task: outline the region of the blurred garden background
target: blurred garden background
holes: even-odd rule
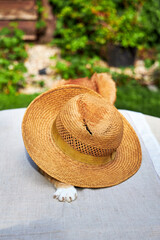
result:
[[[62,79],[74,79],[84,77],[90,77],[95,72],[99,73],[104,72],[110,73],[117,86],[117,94],[116,107],[120,109],[126,109],[141,112],[150,115],[160,117],[160,0],[66,0],[19,0],[15,1],[7,0],[6,1],[0,0],[0,110],[6,109],[27,107],[32,100],[41,93],[53,87],[55,81]]]

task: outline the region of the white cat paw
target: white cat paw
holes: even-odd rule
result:
[[[58,188],[56,192],[55,192],[53,197],[58,200],[62,202],[71,202],[75,200],[76,200],[77,196],[77,191],[72,185],[71,187],[65,188]]]

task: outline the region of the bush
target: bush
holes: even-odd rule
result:
[[[136,11],[137,10],[132,7],[134,6],[129,6],[128,8],[124,10],[123,14],[120,16],[119,17],[117,13],[115,19],[116,23],[113,25],[113,29],[110,35],[110,36],[107,37],[108,41],[112,42],[113,44],[120,45],[124,47],[137,47],[141,45],[144,39],[145,35],[145,33],[143,32],[140,20]]]
[[[138,0],[134,1],[128,0],[124,1],[120,0],[115,1],[111,0],[105,1],[107,0],[94,1],[96,0],[67,0],[69,1],[49,0],[53,5],[53,9],[54,13],[57,17],[57,22],[55,34],[54,38],[53,43],[57,44],[62,50],[62,54],[66,56],[68,54],[80,54],[85,53],[89,56],[99,54],[100,48],[108,42],[112,42],[116,44],[120,44],[124,47],[136,47],[143,42],[145,34],[142,29],[142,24],[139,17],[142,5],[145,0]]]
[[[148,1],[146,0],[142,9],[141,16],[141,21],[143,24],[143,30],[145,33],[145,39],[146,37],[145,43],[147,47],[155,47],[157,44],[159,47],[160,31],[160,24],[159,26],[160,18],[160,0],[152,0]]]
[[[63,77],[61,78],[67,79],[71,78],[74,79],[78,77],[88,77],[90,78],[93,74],[95,72],[99,73],[102,72],[107,72],[110,70],[107,68],[103,68],[99,66],[96,66],[96,62],[99,61],[99,58],[97,57],[90,58],[84,55],[85,56],[74,55],[76,56],[69,56],[64,59],[68,61],[58,61],[56,65],[56,69],[58,73]]]
[[[106,5],[106,0],[100,0],[99,2],[91,0],[85,1],[87,0],[67,0],[69,1],[49,0],[53,5],[53,11],[57,18],[56,30],[55,33],[53,43],[57,44],[62,50],[62,54],[66,56],[68,53],[73,55],[76,53],[80,54],[84,53],[88,55],[88,56],[92,56],[96,53],[100,46],[106,44],[106,36],[109,30],[109,29],[103,26],[104,19],[109,16],[114,12],[114,3],[112,0],[108,0]]]
[[[143,30],[140,15],[141,10],[144,0],[125,0],[127,1],[119,0],[114,1],[112,0],[102,0],[97,1],[95,0],[67,0],[69,1],[50,0],[50,2],[53,6],[53,11],[57,18],[55,34],[52,43],[57,45],[61,49],[62,57],[69,62],[69,66],[63,62],[59,62],[57,65],[57,71],[61,73],[64,78],[73,78],[86,76],[90,76],[92,72],[95,68],[93,63],[95,58],[101,54],[103,47],[106,49],[107,43],[111,43],[125,47],[137,47],[141,45],[145,38],[145,34]],[[91,65],[90,70],[84,66],[87,66]]]
[[[109,31],[107,35],[106,36],[107,42],[111,43],[115,45],[119,45],[123,47],[138,47],[144,42],[145,38],[145,33],[143,30],[143,24],[141,21],[140,15],[143,4],[145,0],[134,0],[136,1],[128,0],[125,1],[121,0],[115,0],[115,5],[114,14],[110,17],[110,21],[108,23],[108,18],[104,18],[104,26],[109,27]]]
[[[26,51],[25,50],[23,38],[23,32],[19,29],[17,28],[17,24],[13,23],[8,27],[10,28],[3,28],[0,32],[0,92],[9,93],[14,93],[17,91],[18,87],[23,85],[24,83],[24,79],[23,75],[26,71],[26,69],[24,65],[24,60],[26,59],[27,55]]]

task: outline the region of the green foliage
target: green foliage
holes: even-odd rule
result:
[[[154,61],[155,60],[151,59],[148,58],[144,60],[145,66],[146,68],[150,68],[154,63]]]
[[[111,33],[108,37],[108,40],[114,43],[115,44],[120,45],[124,47],[137,47],[142,44],[143,40],[144,40],[145,34],[142,29],[140,19],[138,16],[137,12],[135,10],[132,6],[129,6],[128,8],[124,10],[123,14],[120,16],[119,17],[117,13],[115,19],[115,23],[113,26]]]
[[[93,56],[98,48],[102,45],[106,43],[106,39],[105,37],[109,29],[103,27],[103,21],[105,16],[104,15],[108,16],[112,11],[114,5],[113,1],[109,0],[107,1],[107,5],[105,0],[101,0],[98,2],[94,0],[87,0],[89,1],[81,0],[67,0],[69,1],[49,0],[53,5],[53,11],[57,18],[56,30],[53,42],[57,44],[62,50],[63,55],[79,53],[79,54],[84,53],[91,57],[93,51],[94,52]]]
[[[38,19],[36,23],[36,27],[39,32],[43,31],[43,30],[46,26],[45,18],[46,18],[45,10],[42,4],[42,1],[40,0],[36,0],[37,7]]]
[[[88,77],[90,78],[94,72],[100,73],[101,72],[107,72],[110,70],[107,68],[96,66],[96,62],[100,59],[99,58],[95,56],[92,58],[90,58],[84,55],[84,56],[75,55],[73,56],[69,56],[65,58],[66,62],[62,61],[58,61],[56,65],[57,72],[60,74],[61,74],[62,78],[67,79],[71,78],[74,79],[78,77]]]
[[[23,75],[26,71],[26,69],[24,65],[24,60],[26,59],[27,55],[24,44],[23,37],[23,32],[19,29],[17,28],[17,24],[14,23],[10,24],[9,28],[3,28],[0,32],[0,92],[11,93],[15,93],[20,85],[24,85],[24,79]]]
[[[160,31],[160,24],[159,26],[160,20],[160,0],[146,0],[142,9],[141,15],[140,17],[143,24],[143,30],[146,34],[145,35],[145,44],[149,47],[156,46],[154,45],[159,45]]]
[[[52,43],[61,48],[62,56],[65,57],[68,55],[72,56],[77,55],[87,58],[94,58],[95,55],[99,55],[102,48],[104,46],[108,43],[112,43],[116,45],[120,45],[124,47],[131,47],[154,46],[156,43],[158,49],[159,43],[160,31],[159,25],[160,19],[160,0],[124,0],[106,0],[87,0],[67,0],[69,1],[61,0],[50,0],[50,2],[53,6],[53,11],[57,18],[56,26],[56,30],[54,35],[54,39]],[[67,68],[66,71],[71,70]],[[73,67],[74,64],[70,63]],[[76,64],[75,67],[77,69]]]
[[[38,83],[40,87],[44,87],[45,83],[44,80],[39,81]]]
[[[96,56],[100,55],[103,46],[107,47],[107,43],[111,43],[125,47],[137,47],[141,45],[145,38],[145,33],[143,30],[140,15],[142,5],[145,0],[134,0],[136,1],[128,0],[106,0],[98,0],[67,0],[69,1],[61,0],[50,0],[50,2],[53,6],[53,11],[56,16],[56,28],[52,44],[55,44],[61,48],[62,57],[70,63],[68,65],[63,62],[57,63],[56,67],[58,72],[66,79],[86,76],[90,76],[95,69],[94,61]],[[89,69],[85,67],[91,65]],[[101,68],[97,70],[101,73]]]
[[[40,19],[36,22],[36,28],[39,30],[43,29],[46,25],[46,22],[44,20]]]
[[[140,11],[140,7],[145,0],[138,0],[134,1],[128,0],[124,1],[120,0],[115,1],[111,0],[108,0],[106,5],[106,0],[98,0],[100,1],[92,0],[67,0],[69,1],[49,0],[53,5],[53,9],[54,13],[57,17],[57,21],[55,34],[54,38],[53,43],[58,45],[62,50],[62,54],[66,56],[68,54],[85,54],[90,57],[95,54],[99,53],[100,48],[108,42],[112,42],[116,44],[120,44],[124,47],[129,47],[127,46],[135,47],[142,43],[145,35],[142,28],[139,16]]]
[[[160,89],[160,67],[156,69],[155,70],[151,75],[151,78],[154,84]]]
[[[117,86],[125,86],[132,83],[132,82],[135,83],[135,80],[129,76],[123,73],[111,72],[113,80],[115,81]]]

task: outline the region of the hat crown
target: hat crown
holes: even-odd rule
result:
[[[56,127],[62,139],[78,151],[82,153],[94,156],[106,156],[110,154],[116,150],[119,146],[121,142],[123,134],[123,123],[120,114],[116,108],[100,96],[94,96],[87,93],[78,95],[67,102],[60,111],[56,119]]]

